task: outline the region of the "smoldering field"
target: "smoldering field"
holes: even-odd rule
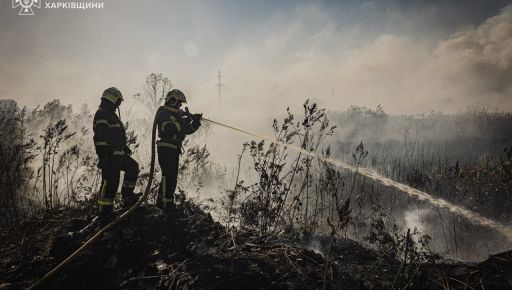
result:
[[[512,245],[505,235],[480,225],[471,223],[463,217],[374,182],[355,172],[345,171],[315,159],[260,140],[203,122],[203,128],[187,140],[181,160],[177,200],[190,199],[200,204],[223,224],[252,229],[264,233],[289,229],[320,235],[331,235],[334,229],[337,237],[348,237],[382,247],[388,238],[397,245],[404,234],[422,249],[441,253],[444,257],[471,261],[482,260],[490,254],[509,249]],[[388,115],[383,107],[371,108],[352,106],[340,111],[326,111],[308,100],[299,112],[283,111],[263,134],[282,142],[295,145],[314,153],[347,162],[358,168],[370,168],[389,178],[466,208],[507,226],[511,226],[512,186],[512,114],[481,107],[471,107],[458,114],[433,113],[422,115]],[[1,100],[2,152],[1,209],[2,221],[12,225],[57,207],[81,207],[93,211],[100,181],[92,140],[92,112],[86,107],[76,108],[54,101],[32,109],[21,108],[13,101]],[[148,178],[150,128],[152,123],[150,117],[137,119],[135,114],[126,113],[121,116],[127,125],[131,148],[141,167],[138,189],[142,190]],[[158,169],[149,202],[153,203],[158,184],[159,174]],[[239,148],[230,151],[225,148]]]

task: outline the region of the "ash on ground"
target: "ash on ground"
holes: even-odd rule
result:
[[[278,234],[259,235],[249,230],[229,229],[214,221],[211,216],[192,203],[184,202],[173,216],[166,216],[153,206],[141,206],[133,215],[110,230],[80,256],[47,282],[41,289],[323,289],[371,289],[394,288],[453,289],[466,287],[492,289],[512,288],[512,251],[492,256],[482,263],[474,264],[450,262],[407,265],[361,243],[345,238],[332,243],[329,237],[314,237],[286,232]],[[55,211],[41,219],[29,221],[14,229],[2,229],[0,239],[0,289],[19,289],[29,287],[75,250],[99,229],[98,223],[91,223],[94,217],[83,211],[66,209]]]

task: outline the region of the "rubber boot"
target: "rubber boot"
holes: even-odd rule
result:
[[[115,217],[115,216],[113,212],[113,206],[103,206],[99,209],[98,216],[98,221],[100,225],[105,225],[112,221]]]
[[[166,223],[174,229],[176,226],[177,225],[176,221],[178,214],[177,216],[177,211],[176,206],[174,202],[168,202],[165,207],[164,212]]]
[[[173,212],[177,209],[176,208],[174,202],[174,198],[172,197],[165,199],[159,194],[157,197],[156,202],[156,206],[164,212],[166,213]]]
[[[166,204],[165,211],[165,212],[170,213],[175,213],[176,211],[176,206],[174,202],[169,202]]]
[[[162,197],[159,193],[156,199],[156,207],[163,211],[165,210],[164,208],[163,199],[162,201]]]

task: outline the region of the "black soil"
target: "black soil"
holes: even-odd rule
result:
[[[354,240],[338,240],[333,248],[326,268],[326,259],[320,254],[308,249],[314,239],[317,248],[325,253],[330,244],[329,237],[298,237],[285,233],[261,236],[252,232],[225,228],[192,203],[184,203],[173,216],[166,216],[152,206],[140,207],[133,215],[107,233],[89,249],[46,283],[40,289],[322,289],[325,283],[326,289],[380,289],[384,288],[461,289],[466,288],[503,289],[512,288],[512,251],[498,254],[479,264],[452,263],[404,265]],[[2,229],[0,236],[0,289],[19,289],[29,287],[75,250],[98,230],[100,225],[97,221],[91,224],[93,217],[82,211],[67,209],[53,212],[39,220],[28,221],[14,228]]]

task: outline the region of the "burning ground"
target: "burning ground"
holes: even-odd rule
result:
[[[473,288],[500,289],[512,287],[512,251],[497,254],[478,264],[441,261],[435,255],[430,257],[430,262],[416,262],[411,244],[409,254],[405,253],[405,260],[398,257],[391,251],[385,252],[354,240],[341,238],[335,241],[326,236],[312,236],[290,231],[261,235],[246,229],[227,228],[216,222],[196,205],[190,202],[183,202],[174,216],[166,216],[152,206],[144,206],[138,209],[133,216],[107,233],[95,244],[48,282],[43,288],[62,289],[273,289],[317,289],[325,287],[331,289],[406,288]],[[0,272],[0,289],[16,289],[28,287],[71,253],[98,230],[98,224],[91,224],[93,216],[81,210],[62,209],[50,212],[36,220],[30,220],[15,229],[2,228]]]

